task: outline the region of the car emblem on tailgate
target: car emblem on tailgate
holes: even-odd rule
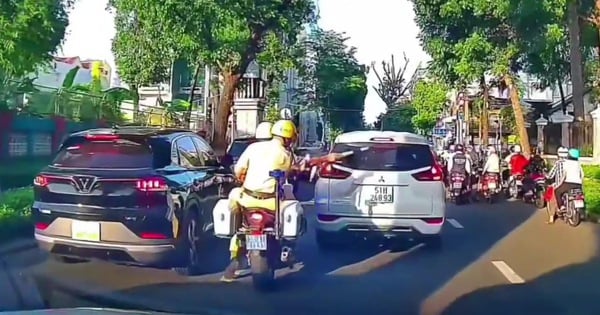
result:
[[[385,182],[384,178],[382,177],[384,176],[381,176],[378,182],[383,183]]]
[[[94,187],[97,181],[97,178],[92,176],[73,176],[73,184],[76,189],[77,190],[82,193],[90,193],[91,191]]]

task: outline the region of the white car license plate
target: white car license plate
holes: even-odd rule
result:
[[[497,187],[495,182],[491,182],[489,183],[488,184],[488,188],[491,189],[495,189]]]
[[[453,183],[453,187],[454,189],[458,189],[462,188],[462,183]]]
[[[100,222],[83,221],[79,221],[73,220],[71,226],[72,234],[72,238],[77,240],[92,241],[96,242],[100,241]]]
[[[375,186],[373,192],[371,195],[370,202],[373,203],[379,204],[392,203],[394,202],[394,198],[393,187],[385,186]]]
[[[584,201],[582,200],[573,200],[574,206],[576,208],[584,208]]]
[[[247,235],[246,238],[246,249],[249,250],[267,250],[267,235],[265,234],[262,234],[258,235]]]

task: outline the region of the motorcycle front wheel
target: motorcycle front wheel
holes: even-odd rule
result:
[[[275,280],[274,267],[270,265],[267,253],[266,251],[250,251],[249,256],[253,284],[254,288],[260,291],[265,291],[273,288]]]

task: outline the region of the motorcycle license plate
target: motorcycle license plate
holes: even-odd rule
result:
[[[574,200],[573,203],[574,203],[574,207],[577,208],[584,208],[584,201],[582,200]]]
[[[488,184],[488,188],[491,189],[495,189],[497,187],[495,182],[489,182]]]
[[[517,186],[521,186],[522,185],[522,181],[520,180],[516,180],[516,182],[515,182]]]
[[[246,249],[249,250],[266,250],[267,248],[267,235],[265,234],[260,234],[258,235],[247,235],[246,238]]]
[[[458,189],[462,188],[462,183],[456,182],[457,183],[453,183],[453,187],[454,189]]]

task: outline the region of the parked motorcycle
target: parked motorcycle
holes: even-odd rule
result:
[[[282,200],[285,175],[283,171],[276,170],[269,172],[270,176],[276,179],[278,184],[275,195],[276,200],[281,200],[277,204],[274,212],[267,209],[255,208],[241,209],[241,220],[229,209],[228,200],[220,200],[213,210],[213,217],[215,236],[229,238],[236,234],[239,239],[242,247],[247,251],[254,287],[259,290],[266,290],[273,287],[275,280],[275,270],[282,265],[292,268],[295,261],[293,248],[296,241],[306,230],[306,220],[303,214],[303,208],[297,200]]]
[[[481,182],[481,193],[486,201],[489,203],[494,203],[500,190],[500,178],[498,174],[492,173],[487,173],[483,175]]]
[[[571,226],[574,227],[578,226],[586,217],[585,206],[585,197],[582,189],[572,189],[562,195],[561,198],[564,206],[556,212],[556,216],[560,219],[564,221]],[[549,201],[554,195],[554,189],[551,185],[546,192],[546,201]],[[547,206],[551,206],[549,202],[546,202]]]

